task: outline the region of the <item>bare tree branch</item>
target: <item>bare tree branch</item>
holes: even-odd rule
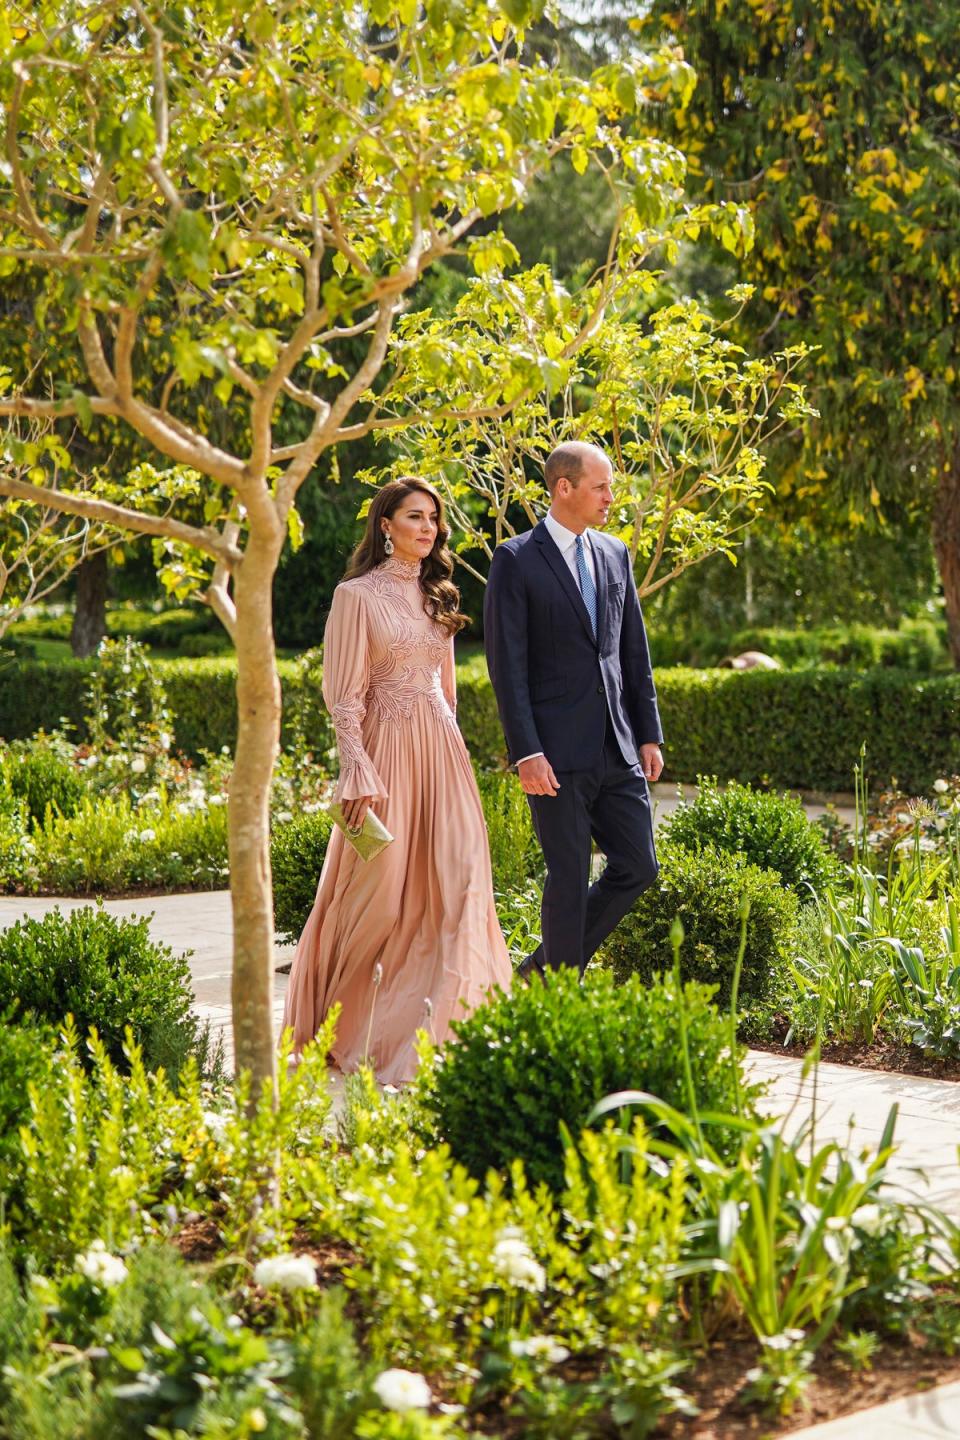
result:
[[[232,565],[242,561],[242,552],[227,544],[219,532],[214,527],[197,527],[168,516],[153,516],[98,498],[69,493],[53,487],[41,486],[0,474],[0,493],[110,525],[120,530],[165,537],[177,540]]]

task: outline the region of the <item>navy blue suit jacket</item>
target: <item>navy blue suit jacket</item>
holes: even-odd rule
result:
[[[597,573],[598,633],[595,640],[578,584],[542,521],[532,530],[503,542],[495,551],[485,594],[484,627],[487,662],[512,763],[542,750],[555,770],[572,771],[589,768],[598,760],[604,744],[607,713],[626,763],[637,764],[640,744],[663,741],[647,639],[628,551],[621,541],[592,530],[590,536]]]

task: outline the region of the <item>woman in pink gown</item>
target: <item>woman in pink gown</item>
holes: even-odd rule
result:
[[[284,1017],[297,1053],[311,1040],[334,1002],[342,1006],[331,1059],[345,1073],[366,1060],[385,1084],[411,1080],[416,1068],[416,1032],[424,1028],[438,1043],[448,1037],[450,1020],[467,1015],[497,987],[510,988],[511,965],[495,912],[488,845],[481,805],[468,753],[456,724],[453,636],[463,626],[440,498],[427,484],[414,480],[386,484],[370,506],[365,534],[333,599],[324,639],[323,695],[335,727],[341,772],[335,793],[348,823],[359,824],[370,805],[395,839],[374,858],[363,862],[337,828],[331,835],[315,902],[293,959]]]

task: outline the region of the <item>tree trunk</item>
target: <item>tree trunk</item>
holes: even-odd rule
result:
[[[960,668],[960,442],[949,451],[942,467],[932,514],[932,538],[944,595],[949,648],[955,667]]]
[[[248,545],[234,576],[238,717],[237,745],[229,799],[229,858],[234,937],[232,1000],[236,1071],[251,1071],[254,1100],[266,1081],[275,1082],[276,1056],[273,1032],[273,913],[269,845],[269,799],[273,769],[279,746],[281,698],[272,624],[272,583],[283,539],[271,526],[251,524]]]
[[[70,637],[72,653],[77,658],[84,659],[94,654],[106,633],[107,551],[101,550],[81,561],[76,572],[76,587],[75,608]]]

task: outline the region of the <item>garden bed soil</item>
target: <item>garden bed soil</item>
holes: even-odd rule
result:
[[[905,1340],[884,1342],[873,1355],[870,1371],[856,1371],[827,1344],[817,1353],[812,1372],[813,1377],[803,1399],[791,1415],[776,1419],[755,1405],[744,1404],[741,1396],[747,1385],[744,1374],[758,1362],[758,1349],[753,1341],[714,1345],[694,1370],[676,1380],[702,1412],[696,1418],[669,1417],[652,1433],[660,1440],[758,1440],[780,1436],[914,1394],[960,1379],[960,1356],[949,1357]]]
[[[944,1081],[960,1081],[960,1059],[941,1059],[927,1054],[917,1046],[885,1040],[877,1040],[870,1044],[830,1042],[821,1046],[821,1060],[863,1070],[902,1074]],[[787,1046],[777,1043],[749,1040],[752,1049],[787,1058],[802,1060],[809,1053],[810,1045],[806,1043]]]
[[[676,1382],[700,1410],[695,1418],[678,1415],[663,1418],[652,1433],[653,1440],[771,1440],[841,1416],[859,1413],[908,1395],[919,1393],[960,1379],[960,1356],[949,1357],[908,1341],[887,1341],[876,1349],[869,1371],[856,1371],[827,1345],[815,1357],[811,1381],[802,1400],[788,1417],[777,1417],[743,1398],[748,1385],[745,1374],[758,1363],[760,1352],[753,1339],[714,1343]],[[478,1433],[504,1440],[525,1440],[527,1420],[492,1410],[474,1418]],[[572,1382],[590,1377],[574,1360],[564,1367],[566,1380]],[[621,1433],[611,1422],[609,1437]]]

